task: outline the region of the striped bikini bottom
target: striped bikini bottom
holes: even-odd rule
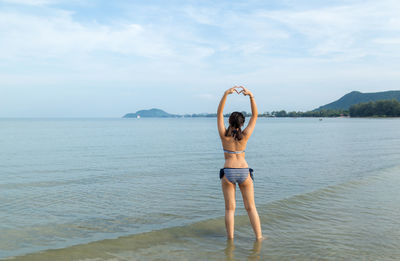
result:
[[[239,184],[243,183],[247,178],[250,172],[250,176],[254,182],[253,170],[254,171],[252,168],[223,168],[221,169],[220,170],[220,179],[222,179],[224,175],[225,175],[228,180],[229,181],[234,184],[238,183]]]

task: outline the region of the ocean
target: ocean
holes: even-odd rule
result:
[[[223,167],[224,159],[215,118],[143,118],[137,119],[96,118],[92,119],[0,119],[0,259],[23,260],[350,260],[400,260],[400,119],[375,119],[325,118],[321,121],[314,118],[259,118],[255,129],[246,149],[246,160],[254,172],[255,201],[260,215],[263,233],[268,238],[261,242],[256,242],[238,189],[234,241],[226,241],[224,222],[224,202],[219,179],[219,169]]]

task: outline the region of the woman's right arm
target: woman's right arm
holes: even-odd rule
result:
[[[224,118],[223,113],[223,109],[225,105],[226,99],[228,94],[225,92],[219,104],[217,112],[217,121],[218,131],[221,138],[224,136],[225,132]]]
[[[223,111],[227,97],[227,96],[235,91],[237,92],[236,88],[238,88],[235,86],[225,91],[223,97],[222,97],[218,107],[217,114],[217,119],[218,131],[221,138],[225,136],[225,133],[226,129],[224,124],[224,120]]]
[[[258,114],[257,106],[255,102],[254,96],[250,91],[245,88],[241,86],[243,94],[249,96],[251,105],[252,115],[247,126],[243,131],[243,133],[248,139],[251,135],[255,127]]]

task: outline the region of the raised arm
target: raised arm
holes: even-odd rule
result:
[[[224,123],[224,120],[223,111],[227,97],[227,96],[235,91],[238,93],[236,89],[237,88],[239,87],[235,86],[225,91],[223,97],[222,97],[218,107],[217,114],[217,121],[218,131],[221,138],[223,138],[225,135],[225,131],[226,131]]]
[[[252,115],[247,126],[243,131],[243,134],[248,138],[250,137],[253,131],[256,124],[256,121],[258,116],[258,112],[254,97],[254,96],[249,90],[242,86],[239,87],[243,89],[238,93],[242,92],[245,96],[249,96],[251,105]]]

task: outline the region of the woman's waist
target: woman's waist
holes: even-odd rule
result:
[[[248,165],[245,159],[244,158],[242,159],[225,159],[224,169],[225,168],[248,168]]]

